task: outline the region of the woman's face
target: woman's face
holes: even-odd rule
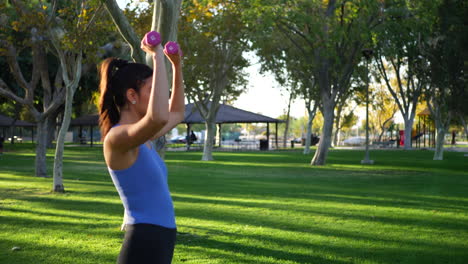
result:
[[[148,107],[149,100],[151,92],[152,82],[152,76],[145,80],[142,86],[139,91],[139,97],[138,108],[138,112],[143,116],[146,114]]]

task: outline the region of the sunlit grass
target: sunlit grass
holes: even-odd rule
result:
[[[202,162],[200,152],[168,152],[166,156],[171,191],[176,209],[178,236],[174,263],[370,263],[468,263],[468,159],[461,153],[445,153],[445,161],[432,162],[432,151],[373,151],[370,156],[377,162],[373,167],[359,164],[364,155],[362,151],[334,150],[329,153],[328,165],[321,167],[310,167],[311,155],[306,156],[298,152],[279,152],[215,153],[215,162]],[[34,177],[34,152],[29,144],[14,147],[8,146],[8,152],[0,158],[0,263],[115,263],[123,237],[119,229],[122,219],[122,206],[104,165],[100,148],[78,147],[66,147],[64,169],[66,194],[54,194],[50,192],[52,180]],[[49,150],[48,163],[53,163],[53,150]],[[12,247],[21,247],[19,251],[12,251]]]

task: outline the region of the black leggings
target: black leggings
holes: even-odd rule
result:
[[[126,226],[126,232],[123,244],[117,262],[119,264],[170,264],[172,260],[176,238],[176,229],[166,228],[161,226],[150,224],[135,224]]]

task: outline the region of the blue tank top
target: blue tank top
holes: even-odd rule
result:
[[[138,156],[135,162],[129,168],[121,170],[113,170],[108,167],[109,173],[122,201],[125,211],[125,224],[149,223],[169,228],[176,228],[174,209],[167,181],[167,169],[164,162],[155,150],[148,148],[145,143],[139,146]]]

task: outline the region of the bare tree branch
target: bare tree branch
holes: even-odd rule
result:
[[[13,93],[5,82],[1,79],[0,80],[0,95],[11,99],[21,104],[25,104],[27,103],[25,99],[20,97],[19,97]]]
[[[115,0],[104,0],[105,5],[119,31],[125,40],[126,42],[130,44],[131,51],[131,55],[134,61],[141,63],[145,63],[146,57],[144,51],[140,49],[140,40],[137,35]]]
[[[16,48],[5,40],[0,40],[0,45],[6,48],[7,51],[6,56],[9,67],[10,65],[10,70],[13,76],[19,85],[21,87],[26,91],[24,92],[28,92],[29,87],[27,82],[24,77],[18,63],[16,55]]]
[[[379,56],[377,61],[377,65],[380,73],[382,77],[383,77],[388,89],[395,100],[398,106],[399,109],[403,114],[404,110],[404,109],[402,105],[401,104],[400,100],[398,100],[398,97],[396,93],[392,87],[389,80],[388,76],[386,72],[385,66],[381,57]]]

